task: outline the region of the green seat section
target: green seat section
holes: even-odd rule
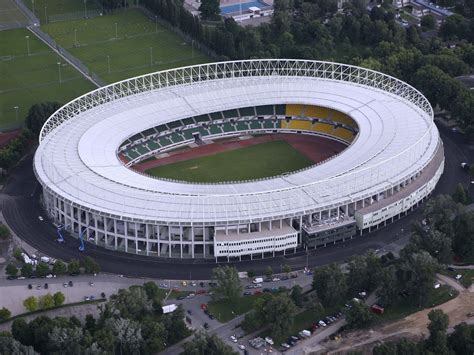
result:
[[[225,133],[226,132],[230,132],[235,131],[235,127],[229,122],[227,122],[223,124],[222,127]]]
[[[171,144],[170,139],[169,141],[168,136],[163,136],[165,137],[160,137],[159,140],[158,140],[161,146],[164,147]]]
[[[227,110],[223,111],[223,114],[226,119],[233,118],[237,118],[239,117],[239,113],[238,113],[237,109],[230,109],[232,110]]]
[[[193,130],[189,129],[187,130],[185,130],[181,133],[183,133],[186,140],[193,139],[193,136],[191,132]]]
[[[217,124],[213,124],[212,126],[211,124],[209,128],[212,135],[217,134],[222,134],[222,130],[221,129]]]
[[[155,150],[160,148],[160,146],[155,142],[157,141],[151,140],[147,142],[146,143],[150,150]]]
[[[151,151],[143,144],[141,144],[135,147],[135,149],[141,154],[139,155],[145,154]]]
[[[249,121],[250,123],[250,128],[253,129],[262,129],[262,125],[261,125],[260,121],[256,120]]]
[[[238,121],[237,124],[237,130],[240,131],[244,131],[249,129],[248,124],[247,126],[246,121]]]
[[[186,118],[181,121],[185,124],[183,125],[188,125],[195,124],[195,122],[193,118],[191,117],[187,118]]]
[[[267,119],[263,121],[263,127],[266,129],[274,129],[275,127],[274,123],[275,121],[273,120]]]
[[[274,113],[273,105],[266,105],[262,106],[258,106],[256,107],[256,111],[257,115],[273,115]]]
[[[209,116],[210,116],[212,120],[222,120],[223,118],[221,114],[221,112],[212,112],[214,113],[210,113]]]
[[[203,115],[195,116],[194,119],[196,122],[206,122],[210,121],[210,120],[207,114],[205,114]]]
[[[286,113],[286,105],[282,104],[284,105],[275,105],[274,107],[275,109],[275,113],[276,115],[280,115],[284,116]]]
[[[239,108],[240,116],[255,116],[255,108],[253,107],[248,107],[244,108]]]

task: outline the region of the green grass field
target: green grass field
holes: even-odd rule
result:
[[[238,149],[198,158],[157,167],[146,171],[149,174],[158,177],[194,182],[203,182],[236,181],[269,177],[293,171],[307,167],[313,164],[311,160],[300,153],[285,141],[272,141]]]
[[[0,130],[8,129],[22,121],[26,115],[30,106],[36,103],[46,101],[56,101],[64,103],[94,88],[92,84],[82,77],[80,73],[66,63],[61,64],[62,83],[59,83],[59,72],[57,63],[63,61],[53,51],[26,29],[1,31],[0,38]],[[30,57],[27,53],[27,41],[25,37],[29,35]],[[18,106],[18,122],[16,122],[16,110],[14,106]]]
[[[46,15],[49,17],[57,15],[64,15],[74,13],[84,13],[85,16],[86,11],[101,9],[97,1],[93,0],[86,0],[86,7],[83,0],[24,0],[25,5],[31,10],[34,11],[35,15],[41,20],[41,24],[45,24]]]
[[[53,37],[58,43],[83,62],[91,70],[108,83],[147,73],[183,66],[208,62],[211,59],[194,49],[180,37],[145,17],[139,10],[134,9],[128,10],[118,10],[112,14],[85,20],[52,23],[42,26],[43,30]]]
[[[14,3],[13,0],[0,0],[0,29],[4,25],[16,23],[27,23],[28,21],[24,15]]]

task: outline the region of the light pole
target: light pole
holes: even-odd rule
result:
[[[14,106],[16,118],[16,123],[18,123],[18,112],[19,106],[17,105],[18,106]]]
[[[150,67],[154,66],[153,65],[153,49],[154,48],[150,47]]]
[[[115,39],[119,38],[118,37],[118,34],[117,23],[115,23]]]
[[[155,17],[155,32],[158,33],[157,18],[156,14]]]
[[[108,74],[110,74],[110,57],[111,56],[107,55],[108,69]]]
[[[59,62],[57,62],[58,68],[59,79],[59,83],[62,83],[61,72],[61,63]]]
[[[29,36],[27,36],[29,35],[25,36],[27,45],[27,52],[28,56],[30,56],[30,52],[29,41]]]
[[[84,0],[85,18],[87,18],[87,7],[86,6],[87,0]]]
[[[194,40],[192,40],[192,59],[194,59]]]
[[[47,8],[45,5],[44,9],[45,17],[45,21],[47,24],[48,20],[47,13]]]
[[[77,48],[77,30],[75,27],[74,32],[74,44]]]
[[[35,6],[34,0],[32,0],[32,11],[34,15],[35,11],[34,4]]]

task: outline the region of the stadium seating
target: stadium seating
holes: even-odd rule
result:
[[[241,131],[248,130],[249,128],[249,126],[245,123],[248,121],[238,121],[236,125],[236,129],[237,131]]]
[[[274,106],[275,112],[275,114],[278,115],[282,116],[285,115],[286,111],[286,105],[276,105]]]
[[[150,140],[146,142],[146,144],[151,151],[161,148],[160,147],[154,140]]]
[[[290,120],[288,123],[287,127],[288,129],[301,130],[311,130],[311,122],[307,120]]]
[[[312,131],[314,131],[331,135],[333,133],[334,127],[334,126],[329,124],[323,123],[314,123],[312,127]]]
[[[229,122],[225,122],[222,126],[223,131],[227,133],[228,132],[232,132],[236,130],[234,125],[233,125]]]
[[[340,123],[345,124],[354,128],[358,127],[357,126],[355,122],[347,115],[338,111],[333,110],[332,109],[329,117],[332,121]]]
[[[266,121],[265,119],[263,125],[264,129],[274,129],[275,127],[275,121],[273,120],[267,119]]]
[[[266,105],[262,106],[258,106],[255,108],[256,110],[257,115],[261,115],[259,116],[266,115],[273,115],[274,113],[274,109],[273,105]]]
[[[340,128],[336,128],[332,134],[337,137],[349,142],[351,142],[354,138],[354,133],[349,130],[345,128],[339,127]]]
[[[307,105],[304,112],[305,116],[309,117],[322,118],[327,118],[331,110],[327,108],[317,106]]]
[[[303,111],[304,105],[298,104],[287,104],[286,107],[286,115],[289,116],[299,116],[303,115]]]
[[[251,120],[250,122],[249,120],[250,129],[262,129],[262,125],[260,121],[256,120]]]
[[[223,133],[221,129],[218,124],[214,124],[210,126],[210,130],[211,134],[221,134]]]

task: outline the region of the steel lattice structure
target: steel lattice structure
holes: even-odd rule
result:
[[[173,248],[178,244],[183,258],[183,246],[188,247],[186,236],[191,234],[192,258],[196,244],[210,248],[219,229],[242,228],[262,230],[262,223],[278,222],[297,226],[300,244],[303,224],[326,215],[333,219],[334,213],[357,220],[357,225],[361,230],[381,223],[374,217],[370,225],[361,221],[369,215],[366,208],[380,205],[381,211],[397,195],[400,201],[408,201],[404,194],[410,192],[410,203],[404,203],[403,212],[429,195],[443,170],[442,144],[433,121],[433,110],[426,98],[411,86],[395,78],[368,69],[328,62],[276,59],[212,63],[169,70],[136,77],[95,90],[72,101],[55,112],[44,125],[40,135],[40,145],[35,157],[35,173],[43,187],[45,205],[53,218],[71,226],[73,232],[78,233],[80,227],[88,227],[88,234],[114,240],[115,249],[121,249],[119,240],[136,243],[135,250],[161,248],[162,233],[169,233],[167,255],[174,256]],[[258,181],[248,181],[231,184],[189,184],[153,179],[127,169],[117,158],[117,149],[122,142],[134,135],[157,125],[197,115],[249,106],[287,104],[321,105],[342,112],[350,116],[359,126],[358,138],[342,153],[321,165],[300,172]],[[132,237],[122,235],[122,229],[136,231]],[[172,239],[175,232],[179,235],[178,242]],[[393,213],[384,217],[382,222],[393,217]],[[194,238],[203,233],[203,241]],[[209,249],[203,256],[214,253]]]

